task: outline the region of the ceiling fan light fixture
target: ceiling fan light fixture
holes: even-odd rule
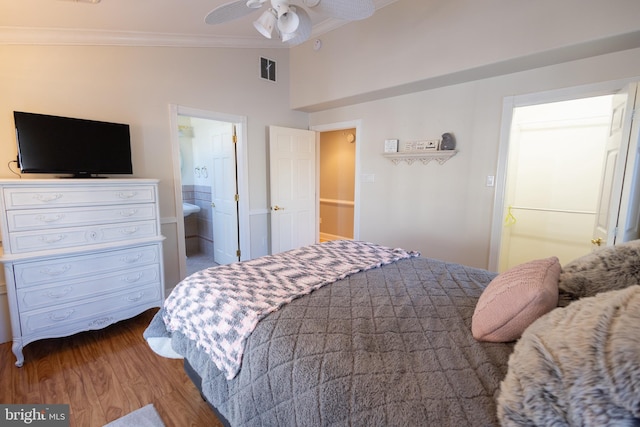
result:
[[[287,33],[281,32],[281,38],[282,42],[287,42],[297,37],[299,35],[295,32],[291,32]]]
[[[260,8],[264,4],[266,0],[247,0],[246,5],[247,7],[252,9],[256,9]]]
[[[313,23],[307,11],[311,9],[316,13],[348,22],[368,18],[375,12],[376,6],[373,0],[231,0],[210,11],[205,17],[205,23],[209,25],[221,24],[242,18],[262,8],[265,3],[269,2],[271,7],[258,18],[253,24],[257,31],[267,38],[272,40],[275,31],[277,37],[287,42],[292,47],[308,40],[313,30]],[[97,2],[101,0],[64,0],[68,1],[86,1]]]
[[[276,12],[270,8],[261,15],[253,24],[257,31],[261,33],[265,38],[271,39],[272,37],[273,31],[277,23],[277,19]]]
[[[279,16],[277,23],[278,29],[282,34],[291,34],[295,33],[299,26],[300,22],[300,18],[295,11],[295,7],[292,6],[288,8],[288,11]]]
[[[273,9],[275,10],[278,17],[279,18],[290,10],[289,0],[271,0],[271,4]]]

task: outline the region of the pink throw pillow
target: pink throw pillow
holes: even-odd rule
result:
[[[528,326],[540,317],[558,306],[558,285],[561,267],[557,256],[544,259],[531,261],[514,267],[500,274],[493,279],[481,295],[476,306],[472,320],[472,331],[474,338],[480,341],[499,342],[507,342],[517,340]]]

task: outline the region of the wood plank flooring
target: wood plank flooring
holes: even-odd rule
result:
[[[132,319],[120,322],[98,331],[80,333],[70,337],[37,341],[26,346],[24,350],[25,362],[22,368],[15,367],[15,358],[11,350],[11,343],[0,344],[0,403],[70,404],[70,425],[80,427],[99,427],[149,403],[153,403],[167,427],[200,426],[215,427],[222,426],[183,370],[182,360],[168,359],[156,355],[147,345],[141,335],[158,309],[151,309]]]

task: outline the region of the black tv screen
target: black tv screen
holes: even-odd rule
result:
[[[18,149],[18,160],[20,169],[24,173],[71,174],[75,177],[92,177],[102,174],[132,174],[131,154],[129,125],[123,124],[22,112],[14,112],[14,116]]]

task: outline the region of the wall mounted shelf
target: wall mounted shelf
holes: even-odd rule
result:
[[[416,152],[383,153],[383,156],[391,161],[396,165],[399,163],[404,161],[410,165],[416,161],[420,161],[425,165],[434,160],[438,162],[441,165],[447,161],[457,153],[457,150],[434,150],[436,151]]]

